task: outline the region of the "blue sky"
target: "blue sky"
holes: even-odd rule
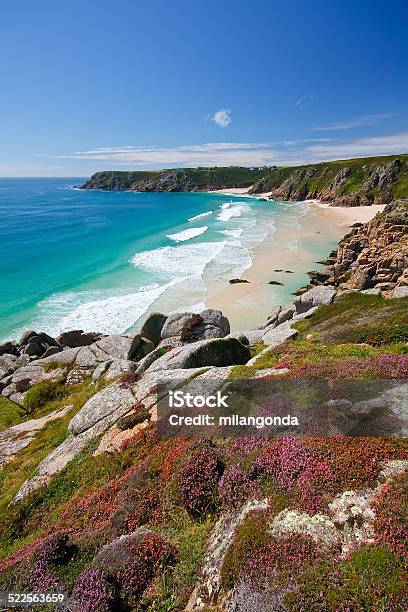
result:
[[[157,168],[178,166],[291,164],[368,155],[408,152],[408,47],[407,42],[408,2],[393,0],[292,0],[288,2],[272,0],[157,0],[148,3],[137,0],[17,0],[2,0],[0,27],[0,176],[84,176],[101,169]]]

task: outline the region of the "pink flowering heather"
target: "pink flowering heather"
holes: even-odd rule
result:
[[[376,518],[374,524],[374,528],[376,535],[376,542],[386,547],[391,553],[396,555],[402,559],[408,568],[408,512],[407,493],[408,477],[405,476],[395,480],[388,484],[374,503],[373,506],[376,513]]]
[[[133,606],[150,582],[162,568],[172,563],[176,557],[176,549],[160,535],[153,533],[149,533],[137,544],[129,544],[129,550],[131,554],[131,560],[121,569],[116,574],[116,578],[121,589],[121,593],[129,603]]]
[[[374,356],[341,360],[321,360],[318,362],[308,363],[301,366],[294,371],[290,376],[297,379],[364,379],[368,378],[399,379],[404,379],[408,378],[408,355],[403,355],[385,354],[387,355]]]
[[[327,503],[328,497],[332,497],[337,489],[336,484],[336,478],[331,466],[330,462],[327,458],[311,460],[299,477],[298,482],[300,495],[299,502],[301,509],[311,514],[315,513],[322,509]]]
[[[317,546],[310,536],[298,534],[289,534],[279,538],[275,538],[271,537],[267,543],[261,548],[254,551],[248,561],[242,568],[242,577],[250,577],[256,583],[265,583],[268,579],[275,577],[277,572],[284,570],[286,572],[290,569],[291,573],[295,573],[303,566],[311,564],[319,558],[319,550]]]
[[[72,596],[77,610],[83,612],[113,612],[115,609],[115,590],[107,574],[100,570],[91,568],[85,570],[79,577],[76,583]]]
[[[255,465],[259,472],[272,475],[281,489],[289,491],[296,485],[300,475],[308,466],[314,457],[313,451],[305,446],[302,442],[292,437],[284,437],[278,440],[276,444],[266,449],[256,460]]]
[[[220,472],[220,464],[217,456],[213,449],[206,447],[202,447],[192,452],[182,467],[179,475],[178,482],[179,494],[186,509],[193,515],[204,515],[210,510],[214,503],[217,492],[217,488]]]
[[[264,447],[268,443],[268,439],[264,436],[249,436],[233,439],[227,451],[227,458],[230,459],[235,455],[242,456],[242,453],[246,454],[250,454]]]
[[[245,468],[237,464],[233,464],[226,469],[219,483],[219,494],[221,499],[224,503],[235,507],[240,505],[243,501],[249,498],[253,498],[259,496],[259,486],[256,480],[256,475],[253,470]]]

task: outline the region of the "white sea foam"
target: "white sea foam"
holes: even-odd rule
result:
[[[242,229],[244,228],[239,228],[237,229],[231,229],[221,230],[220,233],[229,237],[235,238],[238,239],[242,234],[244,230]]]
[[[242,216],[243,209],[244,207],[239,205],[233,206],[223,207],[226,205],[223,205],[221,211],[217,217],[218,220],[221,221],[227,222],[231,219],[235,217],[239,217]]]
[[[168,238],[176,242],[183,242],[191,239],[200,235],[204,233],[208,230],[208,226],[201,227],[188,229],[172,235],[167,235]]]
[[[52,334],[58,333],[62,330],[75,329],[79,328],[88,331],[99,331],[105,333],[122,333],[132,326],[165,291],[182,278],[177,278],[161,286],[155,285],[141,288],[131,293],[126,293],[118,291],[113,295],[111,290],[72,292],[54,295],[39,304],[41,313],[36,323],[38,327]]]
[[[135,255],[130,262],[137,267],[160,275],[164,275],[168,277],[191,276],[200,276],[209,262],[213,260],[224,247],[225,241],[219,242],[205,242],[197,244],[193,244],[176,246],[168,246],[148,251],[144,251]]]
[[[204,218],[213,214],[213,211],[211,210],[206,212],[205,212],[192,217],[187,220],[190,222],[192,222],[199,219]]]

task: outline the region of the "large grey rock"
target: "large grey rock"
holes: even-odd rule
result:
[[[7,386],[4,387],[1,394],[22,407],[25,393],[31,386],[43,381],[55,381],[61,379],[65,374],[65,370],[62,368],[58,368],[46,372],[43,367],[35,362],[35,363],[18,368],[7,381]]]
[[[161,335],[161,339],[171,339],[175,338],[179,339],[183,342],[192,342],[205,339],[222,338],[230,333],[230,327],[228,319],[218,310],[208,309],[199,314],[189,313],[177,313],[168,317],[163,327]]]
[[[102,362],[97,366],[93,372],[92,377],[92,383],[97,384],[101,378],[105,373],[109,367],[112,363],[112,360],[108,360],[103,362]]]
[[[121,359],[117,359],[112,361],[105,373],[105,379],[108,381],[112,380],[122,374],[135,371],[137,365],[133,361]]]
[[[36,365],[41,365],[54,363],[70,365],[76,365],[85,368],[96,368],[99,364],[107,361],[122,360],[126,360],[132,343],[132,338],[120,335],[113,335],[104,337],[91,345],[87,346],[72,348],[68,348],[58,353],[36,361]]]
[[[61,418],[70,411],[74,407],[70,405],[59,409],[41,418],[28,420],[18,424],[0,432],[0,468],[14,459],[18,452],[28,446],[35,436],[36,433],[48,423],[57,419]]]
[[[193,344],[176,348],[158,359],[149,367],[148,371],[156,371],[180,368],[196,368],[214,365],[220,367],[231,365],[244,364],[250,359],[251,355],[249,348],[240,343],[236,338],[224,338],[223,339],[205,340],[197,342]]]
[[[264,330],[260,330],[254,329],[256,330],[247,330],[239,332],[232,332],[226,337],[231,338],[229,337],[235,338],[239,340],[243,337],[246,338],[248,342],[242,342],[245,344],[249,344],[249,346],[253,346],[261,342],[263,334],[265,333]]]
[[[394,289],[391,294],[392,298],[401,298],[408,297],[408,286],[399,286]]]
[[[135,402],[134,396],[130,389],[122,387],[117,384],[113,384],[99,392],[87,401],[81,409],[70,422],[68,428],[71,433],[77,435],[87,430],[110,415],[117,414],[117,417],[122,416],[131,409]]]
[[[295,312],[295,306],[291,305],[287,306],[282,306],[277,318],[277,322],[279,325],[291,319],[293,316]]]
[[[140,335],[145,338],[151,341],[156,346],[158,345],[161,339],[161,333],[164,325],[167,319],[167,316],[161,313],[154,312],[150,314],[143,325],[140,331]]]
[[[36,331],[32,330],[28,330],[23,333],[23,334],[18,342],[18,346],[23,346],[27,344],[33,337],[38,337],[38,333]]]
[[[319,285],[307,291],[301,295],[295,298],[294,303],[298,314],[306,311],[313,307],[323,304],[331,304],[336,296],[336,292],[333,288],[322,285]]]
[[[97,341],[102,338],[102,335],[97,333],[91,332],[85,332],[82,330],[72,330],[63,332],[58,336],[57,340],[58,344],[64,347],[73,348],[85,346],[89,346]]]
[[[127,358],[133,361],[138,361],[144,357],[155,349],[155,344],[150,340],[141,336],[141,334],[136,334],[132,340],[128,353]]]
[[[262,337],[263,342],[270,347],[276,347],[290,339],[296,337],[299,332],[291,327],[292,321],[289,320],[274,328],[266,332]]]

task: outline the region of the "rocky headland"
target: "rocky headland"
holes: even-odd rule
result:
[[[107,171],[95,173],[81,188],[85,189],[171,192],[219,190],[233,188],[248,188],[251,194],[268,194],[269,199],[282,200],[294,200],[317,199],[335,206],[365,206],[373,204],[387,204],[398,198],[408,197],[408,155],[402,154],[394,156],[376,157],[319,163],[295,167],[267,167],[253,168],[237,167],[215,168],[180,168],[157,171],[135,171],[131,172]]]

